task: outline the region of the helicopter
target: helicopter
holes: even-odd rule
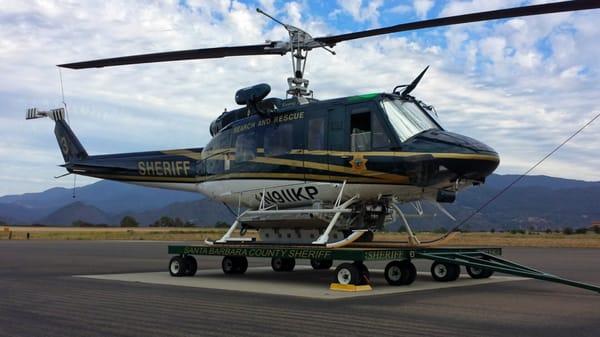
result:
[[[322,48],[335,56],[333,49],[340,42],[379,35],[473,22],[600,8],[600,1],[567,1],[474,13],[420,21],[338,35],[314,38],[304,30],[282,22],[261,10],[256,10],[288,30],[288,41],[267,41],[263,44],[186,50],[118,57],[57,65],[62,68],[81,69],[147,63],[257,55],[291,55],[292,77],[287,78],[286,98],[269,97],[271,87],[264,83],[237,90],[234,101],[241,107],[224,112],[210,124],[209,131],[212,138],[206,147],[103,155],[89,155],[65,120],[65,108],[44,111],[33,108],[27,110],[26,119],[48,117],[55,122],[55,133],[68,173],[118,181],[152,187],[198,192],[229,205],[238,205],[236,220],[219,240],[205,242],[211,244],[258,242],[269,244],[316,245],[332,248],[342,247],[358,241],[373,241],[373,233],[399,217],[407,228],[409,245],[420,245],[399,205],[411,202],[419,211],[422,200],[433,202],[444,213],[452,217],[439,203],[454,203],[457,193],[469,187],[483,184],[499,165],[500,155],[489,146],[472,138],[445,130],[433,107],[411,95],[425,74],[427,67],[410,84],[397,86],[391,91],[321,100],[315,98],[304,75],[309,51]],[[248,229],[255,230],[259,237],[247,236]]]

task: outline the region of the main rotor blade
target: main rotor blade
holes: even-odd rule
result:
[[[387,27],[331,36],[314,38],[314,40],[329,46],[333,46],[338,42],[392,33],[459,24],[492,20],[535,15],[593,9],[600,8],[600,0],[574,0],[554,3],[535,5],[505,9],[474,13],[433,19],[401,24]]]
[[[203,59],[220,58],[232,56],[265,55],[271,55],[275,54],[284,55],[289,49],[282,47],[278,47],[274,41],[273,43],[265,44],[240,46],[197,49],[167,52],[144,54],[87,61],[63,64],[57,66],[72,69],[81,69],[99,67],[115,66],[133,64],[198,59]]]

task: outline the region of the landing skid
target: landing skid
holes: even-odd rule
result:
[[[429,248],[445,246],[451,241],[458,236],[459,232],[453,232],[441,237],[441,238],[429,241],[423,241],[416,245],[408,241],[382,241],[360,242],[355,242],[347,247],[382,248]]]

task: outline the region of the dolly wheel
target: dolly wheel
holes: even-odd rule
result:
[[[432,264],[431,268],[431,272],[432,276],[436,281],[441,282],[447,282],[454,281],[459,278],[460,272],[460,266],[455,264],[438,262],[437,261]]]
[[[246,257],[236,256],[225,256],[222,261],[222,269],[225,274],[243,274],[247,270],[248,264]]]
[[[350,285],[348,284],[356,285],[360,284],[360,273],[356,265],[349,263],[343,263],[336,268],[335,273],[334,282],[345,285]]]
[[[415,280],[417,275],[417,271],[416,268],[413,263],[409,260],[404,260],[406,261],[402,261],[403,269],[403,273],[402,284],[404,285],[408,285],[412,284]]]
[[[185,274],[185,264],[184,259],[180,256],[175,256],[170,260],[169,265],[169,272],[171,276],[177,277],[184,276]]]
[[[246,257],[242,256],[238,256],[237,258],[236,256],[237,262],[237,273],[239,274],[243,274],[247,271],[248,267],[248,261]]]
[[[493,275],[494,271],[492,270],[475,267],[466,266],[466,270],[470,277],[474,279],[479,279],[488,278]]]
[[[357,268],[359,272],[359,281],[356,285],[362,285],[371,283],[370,282],[370,273],[366,265],[361,261],[354,261],[353,266],[354,264]]]
[[[193,276],[196,274],[197,268],[197,263],[196,259],[192,256],[191,255],[187,255],[183,258],[184,264],[184,276]]]
[[[450,277],[449,281],[454,281],[458,279],[460,275],[461,269],[460,270],[460,265],[452,264],[450,264],[452,270],[451,279]]]
[[[277,272],[286,272],[293,271],[293,270],[295,266],[295,259],[293,258],[289,258],[273,257],[271,263],[272,269]]]
[[[331,268],[333,264],[333,260],[327,260],[311,259],[310,262],[313,269],[318,270],[329,269]]]
[[[414,282],[417,273],[414,264],[408,260],[402,261],[391,261],[386,267],[384,272],[384,276],[388,284],[395,286],[404,285],[408,285]]]

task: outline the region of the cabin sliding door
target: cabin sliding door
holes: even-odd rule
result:
[[[348,121],[346,107],[345,105],[339,105],[328,108],[327,145],[328,149],[327,160],[330,179],[332,181],[342,182],[344,174],[340,169],[340,168],[348,165],[348,160],[352,157],[347,154],[349,147],[349,142]]]

